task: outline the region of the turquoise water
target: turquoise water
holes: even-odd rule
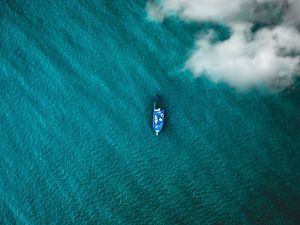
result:
[[[219,30],[220,39],[228,37],[228,31],[224,28],[209,24],[187,24],[175,18],[170,18],[161,23],[148,21],[145,10],[146,0],[110,1],[80,0],[36,1],[2,1],[0,9],[0,100],[0,224],[262,224],[300,224],[300,84],[296,83],[294,88],[277,94],[272,94],[250,91],[240,93],[224,84],[215,84],[204,78],[195,78],[182,68],[193,48],[196,35],[212,27]],[[161,136],[155,137],[151,129],[152,97],[158,92],[163,96],[168,114],[168,121]]]

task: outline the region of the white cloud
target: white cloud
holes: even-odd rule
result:
[[[147,2],[146,9],[147,12],[150,18],[151,19],[158,20],[156,21],[161,21],[163,20],[165,16],[165,12],[163,11],[163,7],[161,5],[157,4],[156,4],[151,1],[152,2]]]
[[[273,29],[267,28],[262,29],[257,32],[251,41],[247,40],[245,32],[248,32],[248,27],[244,24],[240,26],[232,26],[233,33],[230,39],[216,44],[211,44],[209,39],[198,39],[196,51],[192,55],[185,66],[192,71],[196,75],[206,75],[215,82],[224,81],[235,87],[248,87],[257,85],[266,84],[270,87],[283,88],[292,85],[293,77],[298,71],[299,67],[299,57],[295,57],[285,53],[292,50],[300,52],[300,35],[294,28],[279,26]]]
[[[210,21],[226,23],[230,28],[232,32],[230,38],[222,42],[212,43],[209,36],[199,38],[196,43],[196,48],[187,62],[186,67],[196,76],[204,75],[216,82],[223,81],[237,88],[241,88],[265,85],[270,88],[281,89],[288,87],[293,84],[294,77],[299,75],[300,55],[300,35],[298,26],[300,23],[299,9],[300,11],[300,0],[233,0],[229,1],[223,0],[165,0],[158,3],[151,3],[155,13],[151,13],[161,20],[168,16],[175,14],[186,20],[199,21]],[[253,34],[251,28],[255,23],[260,23],[264,26]]]

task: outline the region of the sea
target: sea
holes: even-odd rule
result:
[[[300,82],[295,81],[293,87],[274,93],[255,89],[239,91],[222,82],[215,83],[202,76],[196,78],[183,66],[193,51],[196,36],[211,29],[218,30],[220,39],[226,39],[229,30],[221,25],[206,22],[201,24],[186,22],[172,16],[160,22],[151,20],[146,11],[147,0],[55,0],[1,0],[0,8],[0,224],[6,225],[15,224],[120,224],[124,225],[137,224],[173,225],[190,224],[250,224],[300,224]],[[161,95],[167,119],[165,126],[159,136],[155,136],[152,126],[153,97],[157,94]]]

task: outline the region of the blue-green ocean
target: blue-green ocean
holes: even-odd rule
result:
[[[194,48],[194,41],[198,34],[211,28],[219,30],[220,39],[228,37],[228,31],[220,25],[207,23],[197,24],[184,22],[173,16],[160,23],[149,20],[145,8],[147,0],[112,1],[108,0],[1,0],[0,8],[0,224],[192,224],[300,224],[300,86],[299,82],[291,89],[276,93],[265,93],[256,90],[238,91],[223,83],[213,83],[204,77],[194,78],[191,73],[182,68]],[[165,107],[168,113],[168,120],[162,133],[156,138],[151,128],[153,96],[158,93],[163,97]]]

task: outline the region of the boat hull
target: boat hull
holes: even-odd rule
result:
[[[159,108],[154,108],[153,115],[153,122],[152,127],[153,125],[153,130],[157,136],[160,133],[163,127],[164,123],[164,117],[165,113],[163,109]]]

